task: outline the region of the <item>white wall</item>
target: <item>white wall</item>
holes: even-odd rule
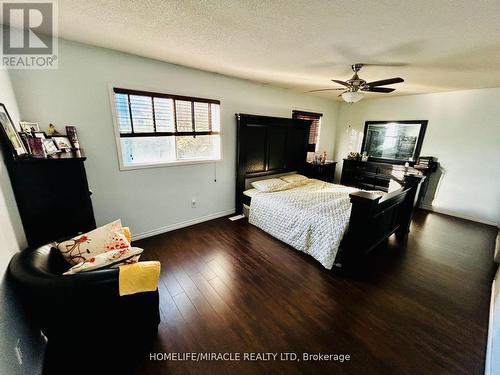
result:
[[[246,81],[99,48],[61,40],[59,47],[59,69],[52,71],[13,71],[11,76],[23,120],[38,121],[44,130],[51,121],[62,131],[67,124],[76,125],[88,158],[86,165],[89,182],[94,192],[92,198],[98,225],[119,218],[132,227],[134,233],[145,233],[202,217],[206,218],[231,212],[234,208],[235,156],[235,112],[275,116],[290,117],[292,109],[304,109],[324,113],[319,150],[325,150],[332,156],[338,103],[287,90],[257,84]],[[222,161],[217,163],[217,182],[214,182],[214,164],[166,167],[127,171],[119,171],[108,87],[110,83],[129,88],[136,88],[173,94],[211,98],[221,100]],[[191,197],[197,197],[199,207],[191,208]]]
[[[44,343],[41,339],[39,330],[27,319],[26,314],[20,305],[16,292],[6,276],[6,270],[10,260],[15,253],[26,246],[26,240],[12,190],[8,174],[0,152],[0,354],[0,373],[16,375],[40,374],[42,370],[44,350]],[[19,120],[19,113],[7,70],[0,70],[0,103],[4,104],[16,125]],[[15,352],[17,346],[23,354],[23,364],[18,362]]]
[[[14,197],[6,167],[3,161],[0,153],[0,243],[0,275],[3,275],[6,265],[13,254],[26,244],[24,233]],[[7,70],[0,70],[0,103],[3,103],[7,109],[13,121],[17,125],[19,122],[19,112]]]
[[[120,217],[132,227],[135,234],[146,234],[181,224],[229,213],[234,208],[235,128],[234,112],[290,117],[292,109],[303,109],[322,112],[324,116],[319,149],[332,155],[335,143],[335,159],[340,162],[348,153],[347,138],[347,125],[362,133],[365,120],[404,119],[428,119],[429,123],[421,155],[432,155],[438,157],[444,173],[433,201],[423,202],[434,210],[489,223],[500,222],[499,162],[500,158],[500,89],[489,89],[364,100],[353,105],[341,104],[288,90],[268,86],[99,48],[61,40],[60,47],[59,69],[52,71],[11,71],[11,78],[23,119],[40,122],[43,129],[52,121],[62,130],[67,123],[76,125],[83,145],[89,158],[86,164],[90,184],[94,192],[93,201],[98,225]],[[214,182],[215,164],[167,167],[119,172],[109,94],[109,84],[182,95],[206,97],[221,100],[222,142],[223,161],[217,163],[217,182]],[[191,197],[197,197],[199,207],[191,208]]]
[[[365,100],[355,104],[341,104],[337,121],[337,131],[335,152],[336,160],[340,161],[351,151],[361,151],[349,149],[349,126],[359,132],[363,131],[365,120],[429,120],[421,154],[438,157],[443,173],[433,201],[426,201],[427,207],[436,211],[492,224],[500,222],[500,88],[486,89]]]

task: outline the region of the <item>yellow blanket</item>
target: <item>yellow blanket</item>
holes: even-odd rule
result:
[[[161,267],[159,261],[146,261],[119,266],[119,292],[120,296],[128,295],[143,292],[153,291],[157,289]]]

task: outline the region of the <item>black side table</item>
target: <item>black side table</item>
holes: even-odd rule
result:
[[[305,163],[304,173],[307,177],[316,179],[332,183],[334,182],[335,169],[337,162],[329,161],[324,164],[317,164],[309,162]]]

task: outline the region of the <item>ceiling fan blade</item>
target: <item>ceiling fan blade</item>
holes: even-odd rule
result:
[[[330,81],[337,83],[346,87],[350,87],[350,85],[346,82],[338,80],[333,79]]]
[[[323,89],[319,89],[311,90],[307,91],[307,93],[317,92],[326,91],[330,91],[345,90],[345,88],[327,88]]]
[[[377,86],[382,86],[387,85],[404,82],[404,79],[398,77],[396,78],[387,79],[376,81],[366,83],[366,86],[372,87]]]
[[[395,91],[395,89],[394,88],[376,87],[367,87],[360,89],[363,91],[373,92],[388,93]]]
[[[409,65],[408,63],[398,62],[389,62],[375,61],[371,63],[363,63],[364,68],[365,67],[367,66],[380,67],[404,67]]]

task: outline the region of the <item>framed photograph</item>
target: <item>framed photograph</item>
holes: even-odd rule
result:
[[[38,131],[33,133],[34,137],[42,139],[46,139],[46,135],[45,132]]]
[[[39,138],[33,137],[29,138],[28,137],[28,141],[31,152],[31,155],[36,158],[46,158],[46,153],[43,144],[43,140]]]
[[[77,131],[75,126],[66,126],[66,131],[67,135],[71,142],[73,146],[73,148],[78,149],[80,149],[79,141]]]
[[[388,161],[395,164],[404,164],[407,162],[413,162],[418,160],[428,120],[401,120],[399,121],[366,121],[362,146],[361,153],[366,153],[370,160],[377,161]]]
[[[43,138],[42,141],[45,151],[47,155],[51,155],[57,153],[61,152],[60,151],[55,144],[53,139],[49,138]]]
[[[23,132],[19,132],[18,134],[21,139],[24,146],[28,153],[30,153],[29,143],[28,142],[28,138],[30,138],[28,134],[28,133]]]
[[[3,134],[5,138],[8,142],[14,155],[19,156],[27,155],[28,152],[23,143],[8,113],[4,104],[0,103],[0,122]]]
[[[21,121],[20,122],[21,131],[26,133],[35,132],[39,132],[40,130],[38,123],[35,122]]]
[[[71,150],[72,146],[70,141],[68,137],[66,136],[53,136],[52,139],[55,144],[59,150],[64,151],[66,151]]]

